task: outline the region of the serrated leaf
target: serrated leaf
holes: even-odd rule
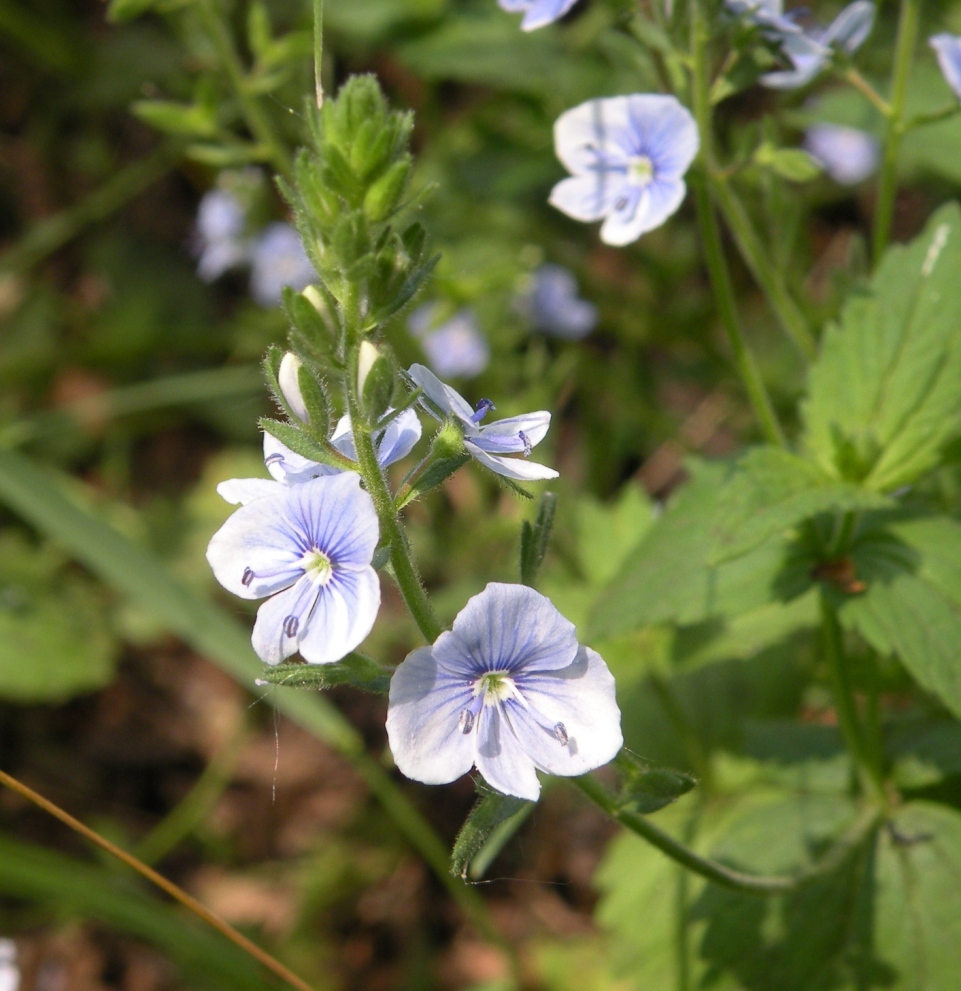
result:
[[[291,424],[285,423],[267,418],[261,418],[259,424],[264,431],[274,437],[291,450],[305,458],[343,470],[344,465],[319,444],[315,442],[301,429]]]
[[[257,683],[277,685],[283,687],[321,691],[340,685],[347,685],[378,694],[388,694],[391,673],[372,660],[356,653],[351,653],[338,662],[325,664],[285,663],[274,665],[266,665]]]
[[[790,555],[787,543],[771,540],[734,560],[714,564],[709,560],[719,489],[731,473],[728,465],[700,463],[693,466],[693,479],[684,485],[661,518],[651,526],[596,605],[589,624],[589,638],[612,636],[650,624],[668,621],[684,624],[700,623],[709,618],[735,616],[777,600],[787,601],[810,585],[808,574]]]
[[[891,523],[868,530],[857,539],[852,556],[858,576],[867,586],[863,594],[847,597],[839,609],[839,619],[848,628],[856,629],[881,654],[895,654],[922,687],[938,696],[956,716],[961,716],[961,537],[961,523],[945,517],[931,517]]]
[[[723,486],[719,495],[711,556],[712,563],[718,563],[745,553],[817,514],[830,511],[838,513],[886,508],[893,504],[880,494],[832,478],[816,465],[783,449],[772,447],[760,447],[752,450],[738,462],[734,474]]]
[[[867,291],[851,297],[842,311],[840,324],[827,328],[820,355],[810,372],[808,397],[803,406],[804,447],[818,464],[833,477],[858,482],[875,491],[889,491],[911,483],[937,464],[943,446],[961,431],[961,247],[961,208],[951,203],[934,214],[923,234],[910,244],[889,249]]]

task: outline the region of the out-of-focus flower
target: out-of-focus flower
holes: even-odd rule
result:
[[[231,268],[245,264],[248,258],[249,245],[245,235],[245,215],[240,202],[233,194],[221,189],[213,189],[204,194],[199,205],[195,233],[196,249],[199,255],[197,265],[198,274],[206,281],[212,281]]]
[[[264,434],[264,463],[273,479],[254,478],[225,480],[217,486],[217,493],[230,504],[246,504],[256,499],[276,493],[279,487],[297,485],[318,477],[341,473],[339,468],[313,461],[292,451],[269,433]],[[398,414],[385,428],[374,436],[378,460],[383,468],[408,455],[421,436],[422,428],[416,413],[409,409]],[[349,415],[340,419],[330,439],[332,446],[352,460],[357,460]]]
[[[17,962],[17,946],[15,940],[3,937],[0,941],[0,991],[19,991],[21,980],[20,970]]]
[[[502,476],[523,481],[542,480],[557,477],[559,473],[548,467],[521,459],[504,457],[505,454],[522,453],[528,457],[532,448],[544,438],[549,428],[551,416],[548,411],[540,411],[496,421],[482,426],[481,422],[486,414],[495,407],[489,400],[480,400],[475,411],[455,390],[443,383],[424,366],[415,363],[408,372],[412,381],[423,390],[422,406],[436,419],[454,421],[462,432],[465,450],[477,461]]]
[[[529,31],[542,27],[559,19],[571,9],[576,0],[498,0],[498,4],[503,10],[513,13],[524,13],[520,28],[525,31]]]
[[[536,329],[546,334],[568,340],[581,340],[595,328],[598,318],[597,308],[591,303],[578,297],[577,282],[572,272],[562,266],[554,264],[543,264],[534,272],[531,290],[523,301],[524,308]]]
[[[338,661],[362,642],[373,626],[380,604],[379,579],[371,564],[380,532],[371,497],[361,488],[359,474],[344,471],[288,487],[277,485],[271,492],[238,508],[211,540],[206,555],[216,578],[226,589],[247,600],[269,597],[259,608],[252,635],[253,650],[268,664],[277,664],[298,650],[307,662],[320,664]]]
[[[690,112],[673,96],[640,94],[588,101],[562,114],[554,126],[556,155],[573,175],[554,186],[550,198],[551,204],[578,221],[604,220],[600,240],[619,247],[635,240],[641,235],[661,225],[681,205],[686,189],[683,177],[700,147],[697,126]]]
[[[841,185],[855,185],[865,180],[876,171],[880,157],[880,144],[873,136],[859,129],[830,124],[814,124],[807,130],[804,140],[804,148],[823,165],[828,174]]]
[[[623,744],[613,676],[598,653],[577,643],[574,625],[564,618],[547,598],[527,586],[491,583],[459,612],[450,631],[442,633],[433,645],[412,651],[394,673],[390,688],[387,727],[389,744],[398,768],[410,778],[430,784],[449,783],[476,766],[488,783],[502,793],[536,801],[541,790],[536,771],[565,776],[579,775],[613,760]]]
[[[948,33],[940,33],[929,38],[929,43],[934,50],[942,73],[947,83],[957,97],[961,100],[961,36],[952,35]]]
[[[440,307],[437,303],[427,303],[415,309],[408,318],[408,328],[413,336],[418,339],[431,366],[437,374],[446,377],[472,378],[481,373],[487,366],[490,356],[489,346],[471,309],[460,309],[451,318],[434,326]]]
[[[252,245],[250,251],[251,277],[251,293],[256,301],[264,306],[273,306],[281,300],[283,288],[288,286],[299,292],[316,279],[315,271],[303,247],[299,234],[293,225],[285,222],[275,222],[265,227]]]
[[[783,14],[778,0],[753,4],[746,0],[727,0],[728,10],[756,24],[768,40],[779,43],[782,54],[789,64],[788,68],[768,73],[760,77],[760,83],[771,88],[791,89],[803,86],[812,80],[828,65],[834,51],[840,51],[850,56],[865,42],[873,27],[875,16],[875,7],[871,0],[857,0],[845,7],[827,28],[804,31],[794,20],[791,13]]]

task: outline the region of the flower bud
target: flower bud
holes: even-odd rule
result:
[[[287,352],[281,361],[277,377],[282,395],[291,411],[303,422],[309,422],[309,417],[299,383],[299,374],[302,364],[299,358],[291,352]]]
[[[365,415],[370,423],[376,422],[389,408],[394,389],[394,373],[390,360],[368,341],[362,341],[358,358],[358,390]]]

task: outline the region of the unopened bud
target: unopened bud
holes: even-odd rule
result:
[[[358,392],[362,395],[369,374],[375,363],[380,356],[379,349],[369,341],[365,340],[361,342],[358,355]]]
[[[299,383],[299,375],[302,364],[299,358],[291,352],[287,352],[281,361],[277,377],[279,386],[284,399],[292,412],[303,422],[309,422],[309,417]]]
[[[373,423],[380,419],[389,409],[395,386],[394,370],[388,357],[378,351],[376,347],[368,341],[362,341],[358,357],[358,386],[362,407],[369,423]]]

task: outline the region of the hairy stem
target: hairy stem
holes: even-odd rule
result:
[[[873,805],[867,808],[850,827],[817,862],[793,875],[766,876],[749,874],[735,870],[701,855],[654,824],[645,816],[622,808],[602,784],[587,774],[570,780],[602,810],[622,825],[649,842],[678,863],[707,880],[727,889],[758,896],[783,895],[797,890],[807,884],[836,870],[880,822],[882,814],[880,807]]]
[[[875,210],[872,249],[874,266],[878,265],[890,239],[897,185],[897,162],[905,127],[904,120],[907,86],[918,26],[920,0],[902,0],[896,39],[890,98],[890,111],[888,115],[884,152],[878,186],[878,192]]]

